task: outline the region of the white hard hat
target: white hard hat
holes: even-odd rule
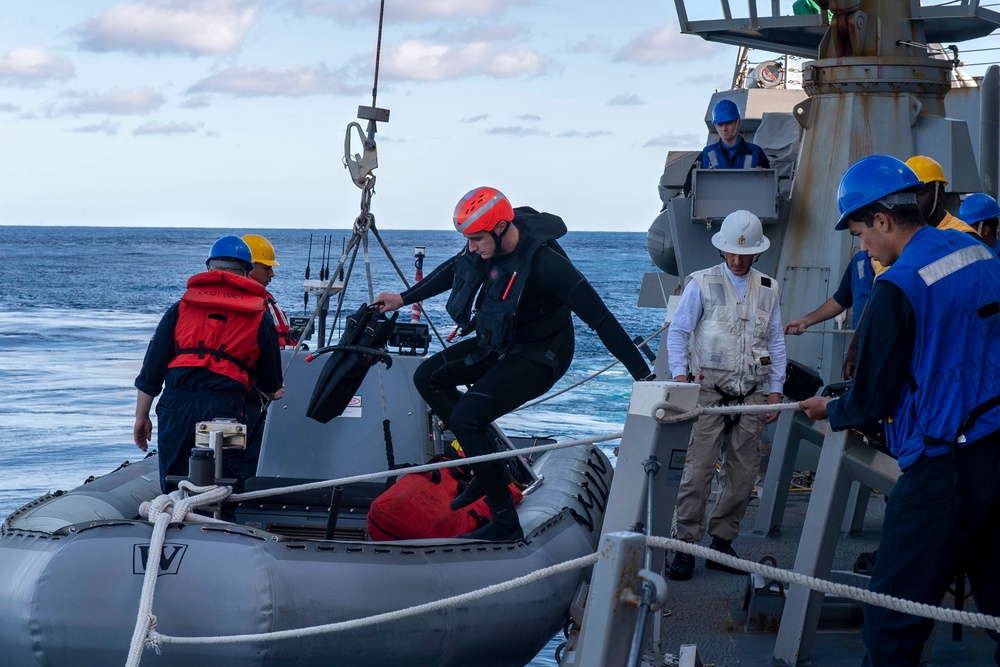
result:
[[[737,210],[727,216],[723,221],[720,231],[712,237],[712,244],[721,251],[735,254],[746,255],[758,254],[767,250],[770,244],[768,239],[763,235],[762,224],[757,216],[746,210]]]

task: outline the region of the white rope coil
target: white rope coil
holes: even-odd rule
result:
[[[186,520],[189,516],[198,516],[192,513],[196,508],[215,504],[225,499],[231,493],[231,488],[223,486],[197,487],[186,481],[181,481],[177,491],[159,496],[150,502],[141,504],[140,512],[154,523],[143,581],[136,623],[131,641],[126,667],[136,667],[140,664],[143,648],[149,636],[154,633],[157,620],[152,611],[155,588],[159,572],[159,555],[162,551],[167,530],[170,524]],[[188,496],[188,491],[197,495]]]

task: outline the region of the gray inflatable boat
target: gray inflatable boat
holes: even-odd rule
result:
[[[305,628],[399,610],[504,582],[595,551],[613,473],[607,457],[594,446],[546,451],[529,463],[540,480],[517,508],[526,537],[521,541],[496,543],[456,539],[370,542],[364,534],[366,508],[383,484],[349,485],[341,498],[333,539],[325,539],[330,492],[285,494],[239,504],[235,523],[174,523],[169,527],[161,554],[153,609],[158,633],[181,637],[239,635]],[[150,553],[151,524],[140,518],[139,505],[159,495],[156,458],[152,457],[114,471],[74,490],[46,495],[15,511],[0,527],[0,652],[5,667],[125,665]],[[518,666],[527,664],[567,621],[571,601],[590,571],[578,569],[447,609],[353,630],[301,638],[204,645],[170,644],[142,653],[143,666],[353,665]],[[392,400],[381,403],[378,374],[371,373],[346,414],[324,425],[304,418],[305,403],[275,404],[268,418],[258,474],[246,487],[262,489],[310,480],[332,479],[386,469],[383,420],[389,417],[396,463],[423,463],[431,452],[427,413],[408,380],[419,358],[399,356],[381,378],[383,387],[394,387]],[[319,367],[296,357],[288,377],[287,395],[307,396]]]

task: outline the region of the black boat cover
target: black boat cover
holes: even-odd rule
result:
[[[381,315],[378,307],[363,304],[356,313],[348,317],[339,344],[317,350],[311,358],[329,351],[330,355],[320,374],[316,384],[306,412],[307,417],[325,424],[342,413],[357,392],[369,369],[380,361],[391,367],[391,358],[384,348],[394,328],[398,312],[387,318]]]

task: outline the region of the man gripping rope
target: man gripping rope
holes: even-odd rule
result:
[[[841,217],[835,228],[859,237],[873,258],[889,268],[875,281],[861,334],[854,387],[840,398],[814,397],[798,404],[811,419],[828,419],[831,427],[840,431],[883,419],[888,445],[902,472],[889,496],[869,590],[937,606],[962,568],[970,578],[979,612],[1000,616],[1000,572],[995,565],[1000,548],[1000,358],[995,351],[1000,335],[1000,258],[971,235],[927,225],[917,202],[922,181],[906,164],[890,156],[874,155],[855,163],[841,179],[838,198]],[[867,653],[862,664],[873,667],[917,666],[934,621],[866,604],[862,634]],[[1000,643],[994,657],[1000,666]]]
[[[700,386],[699,406],[778,404],[780,400],[787,365],[776,281],[751,267],[759,255],[770,247],[759,219],[749,211],[739,210],[728,215],[711,241],[725,261],[711,268],[693,273],[687,278],[676,313],[668,330],[667,347],[671,373],[678,382],[697,382]],[[693,427],[677,497],[675,539],[697,544],[706,532],[705,512],[717,461],[721,457],[720,493],[706,527],[712,538],[710,548],[738,558],[733,546],[760,466],[763,422],[757,415],[704,415],[700,416]],[[671,579],[681,581],[692,578],[695,562],[692,554],[676,553],[667,574]],[[732,573],[746,573],[709,560],[706,567]],[[779,412],[767,412],[766,423],[777,420]]]

